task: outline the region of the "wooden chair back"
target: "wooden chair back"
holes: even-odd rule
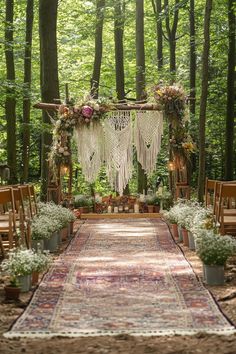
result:
[[[217,189],[220,189],[219,193],[219,197],[218,208],[216,216],[216,219],[218,222],[221,214],[221,209],[224,208],[236,208],[236,183],[220,183]]]
[[[18,188],[20,193],[22,208],[23,212],[25,216],[29,216],[26,214],[29,214],[28,210],[30,210],[30,199],[29,194],[28,185],[19,185]]]
[[[31,217],[32,217],[38,213],[37,203],[36,198],[35,190],[33,185],[28,185],[28,192],[29,196],[30,206]]]
[[[218,214],[219,217],[219,202],[221,190],[221,185],[224,184],[224,185],[231,184],[236,184],[236,181],[216,181],[214,193],[213,204],[213,214],[217,216]],[[218,219],[216,216],[216,220],[218,220]]]
[[[2,237],[2,235],[7,235],[7,243],[9,248],[13,248],[13,243],[14,237],[16,234],[16,225],[15,208],[15,204],[14,200],[13,189],[11,188],[7,188],[3,189],[0,189],[0,200],[1,210],[6,212],[7,210],[6,218],[4,214],[4,218],[0,220],[0,247],[4,258],[5,254],[4,247]]]
[[[205,185],[205,206],[213,205],[214,203],[214,196],[215,186],[217,182],[218,181],[206,178]]]

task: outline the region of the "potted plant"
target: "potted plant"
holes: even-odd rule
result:
[[[91,203],[91,198],[89,198],[84,195],[77,195],[79,196],[75,196],[74,206],[79,210],[81,214],[84,213],[88,213],[90,211]]]
[[[26,249],[22,248],[15,248],[17,249],[12,249],[9,253],[9,258],[3,261],[1,266],[2,270],[9,274],[10,278],[14,280],[15,283],[15,279],[18,283],[19,281],[20,288],[22,292],[28,292],[31,286],[31,275],[33,268],[33,264],[34,254],[33,250]]]
[[[178,220],[177,215],[174,211],[172,207],[169,211],[164,211],[163,214],[164,219],[170,224],[171,229],[173,237],[177,240],[179,240],[178,227],[177,222]]]
[[[41,245],[40,248],[43,249],[48,249],[52,252],[53,252],[57,249],[59,237],[58,239],[58,233],[62,225],[59,220],[49,213],[44,215],[39,213],[36,217],[33,218],[31,226],[32,232],[32,242],[33,248],[37,250],[38,248],[37,244],[41,241]]]
[[[236,251],[236,240],[229,236],[224,236],[217,234],[215,234],[214,230],[207,230],[202,229],[197,232],[196,239],[196,250],[199,257],[203,263],[204,272],[206,283],[209,285],[220,285],[224,284],[224,267],[228,257],[232,256]]]
[[[153,202],[154,208],[154,212],[159,213],[160,211],[160,199],[159,197],[155,195],[154,197],[153,195]]]
[[[67,239],[68,231],[68,218],[69,217],[65,216],[67,210],[68,209],[63,207],[52,202],[48,203],[40,203],[39,206],[39,217],[46,218],[47,218],[47,221],[48,229],[51,235],[45,242],[45,248],[49,250],[52,252],[56,251],[58,245],[63,237]]]
[[[147,196],[146,201],[147,206],[148,210],[148,213],[153,213],[154,211],[154,196]]]
[[[10,284],[5,285],[4,289],[5,293],[5,300],[11,300],[18,301],[19,299],[20,292],[21,290],[19,286],[19,282],[18,282],[16,277],[11,277],[9,283]]]

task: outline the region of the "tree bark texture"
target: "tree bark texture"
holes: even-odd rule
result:
[[[5,112],[7,122],[7,162],[10,169],[10,180],[9,182],[13,184],[17,182],[17,174],[16,151],[16,109],[15,86],[15,76],[14,53],[14,46],[13,37],[14,29],[13,25],[14,11],[14,0],[6,0],[5,3],[6,8],[5,13],[5,47],[6,69],[7,87],[6,91]]]
[[[58,62],[57,51],[57,39],[56,35],[57,25],[57,16],[58,0],[50,0],[50,2],[46,0],[39,0],[39,22],[40,44],[41,72],[41,97],[44,102],[53,102],[53,100],[59,98]],[[52,141],[52,134],[46,131],[42,135],[42,154],[41,167],[42,199],[45,200],[46,198],[48,179],[48,154]],[[46,123],[50,124],[50,118],[46,111],[43,111],[43,123]],[[49,114],[53,115],[53,111],[49,111]]]
[[[162,70],[163,66],[163,36],[162,21],[161,17],[162,5],[162,1],[160,0],[156,0],[157,21],[157,53],[158,69],[161,70]]]
[[[146,98],[146,92],[145,71],[145,57],[144,34],[144,0],[136,0],[136,99],[141,100]],[[138,161],[138,192],[143,194],[143,190],[147,191],[147,176],[142,168],[141,164]]]
[[[210,24],[212,5],[212,0],[206,0],[205,8],[204,27],[204,40],[202,60],[202,83],[200,103],[199,124],[199,169],[198,174],[199,172],[198,179],[198,199],[201,203],[203,201],[205,180],[205,160],[206,160],[205,156],[206,152],[205,147],[205,135],[206,115],[207,103],[208,89],[209,67],[209,63],[208,61],[210,49]]]
[[[190,29],[190,112],[193,116],[195,115],[196,99],[196,54],[195,33],[195,0],[190,0],[190,11],[189,15]]]
[[[152,4],[154,13],[156,18],[156,24],[157,44],[157,67],[159,71],[161,71],[163,67],[163,37],[162,20],[161,16],[162,8],[162,1],[160,0],[152,0]]]
[[[103,42],[103,28],[104,18],[105,4],[105,0],[97,0],[96,3],[96,19],[95,40],[95,54],[94,61],[93,72],[91,80],[91,94],[94,98],[98,98],[99,85],[100,81],[101,64],[102,60]]]
[[[170,71],[173,75],[174,77],[176,70],[176,40],[177,40],[176,36],[178,24],[179,14],[179,0],[175,0],[175,5],[173,21],[172,26],[170,23],[170,17],[169,0],[164,0],[165,18],[166,27],[167,39],[169,43],[170,61]]]
[[[124,9],[125,3],[124,5],[124,0],[116,0],[114,6],[114,30],[115,48],[115,52],[116,74],[116,91],[118,100],[123,100],[125,97],[125,89],[124,66],[124,54],[123,45],[124,23]]]
[[[145,57],[144,34],[144,1],[142,0],[136,0],[136,98],[137,100],[141,100],[146,98],[146,93],[145,72]]]
[[[24,86],[23,109],[23,136],[22,159],[23,164],[22,179],[24,183],[28,181],[29,170],[30,138],[30,110],[31,102],[30,98],[31,80],[31,63],[32,59],[31,54],[32,39],[32,35],[34,15],[34,0],[27,0],[26,17],[26,29],[25,46],[24,69]]]
[[[236,62],[235,39],[236,32],[235,30],[236,18],[233,6],[235,4],[235,0],[228,0],[228,14],[229,36],[228,63],[227,88],[227,101],[226,124],[226,134],[225,157],[225,180],[233,180],[234,178],[233,157],[234,159],[234,138],[235,128],[234,124],[235,114],[235,99],[236,101],[235,92],[235,68]]]

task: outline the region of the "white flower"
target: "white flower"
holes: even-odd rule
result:
[[[100,108],[98,104],[97,103],[93,105],[95,106],[93,107],[95,111],[99,111],[99,107]]]

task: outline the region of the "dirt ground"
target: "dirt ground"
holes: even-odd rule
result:
[[[133,337],[128,335],[108,336],[77,338],[54,338],[46,340],[34,339],[5,339],[2,334],[8,330],[12,324],[23,311],[32,296],[32,292],[25,294],[21,294],[20,302],[16,303],[6,303],[3,290],[5,278],[0,277],[0,354],[16,354],[20,353],[39,354],[62,354],[87,353],[96,354],[100,353],[145,354],[153,353],[160,354],[196,354],[200,353],[207,354],[236,354],[236,334],[228,336],[211,335],[202,333],[192,336],[179,336],[147,337]],[[220,307],[225,314],[232,322],[236,324],[236,259],[231,259],[228,263],[226,271],[226,285],[219,287],[207,287],[218,302]],[[190,251],[185,247],[181,246],[187,259],[192,266],[196,274],[201,277],[201,264],[194,252]],[[64,243],[62,249],[67,245]]]

